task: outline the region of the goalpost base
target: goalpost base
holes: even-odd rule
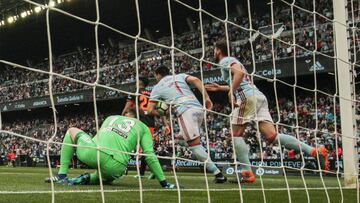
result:
[[[347,176],[345,175],[344,179],[344,183],[347,188],[356,188],[357,186],[357,178],[359,178],[355,175],[356,176]]]

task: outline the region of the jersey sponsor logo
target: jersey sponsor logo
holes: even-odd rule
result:
[[[109,130],[116,133],[117,134],[126,139],[127,139],[128,135],[121,131],[115,128],[110,128],[107,130]]]

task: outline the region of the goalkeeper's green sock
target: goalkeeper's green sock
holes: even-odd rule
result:
[[[241,168],[248,171],[251,171],[251,166],[249,158],[249,150],[243,138],[244,137],[234,137],[234,145],[237,159],[241,164]]]
[[[60,168],[58,174],[67,174],[68,172],[70,162],[74,154],[75,150],[75,148],[71,146],[66,145],[62,145],[61,149],[60,160]],[[70,136],[67,131],[67,133],[65,135],[63,142],[63,143],[70,144],[74,144]]]
[[[310,146],[305,143],[300,141],[293,136],[288,135],[279,133],[275,140],[272,142],[275,144],[279,143],[278,142],[287,149],[294,149],[298,154],[300,151],[300,146],[302,151],[309,155],[311,155],[311,152],[314,148]]]
[[[99,176],[97,172],[93,172],[95,173],[91,173],[90,176],[89,184],[93,184],[91,185],[95,184],[98,184],[99,182]]]

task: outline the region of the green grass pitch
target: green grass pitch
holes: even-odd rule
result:
[[[22,203],[32,203],[51,202],[51,189],[50,184],[44,183],[44,178],[48,176],[48,168],[16,168],[0,167],[0,202],[9,203],[17,202]],[[289,197],[284,177],[274,176],[262,176],[263,183],[265,190],[264,194],[261,188],[261,182],[258,176],[257,182],[253,184],[242,185],[242,189],[243,202],[255,203],[260,202],[264,202],[264,195],[265,195],[267,203],[278,203],[289,202]],[[132,177],[137,173],[133,171],[129,175],[116,180],[113,184],[104,186],[106,202],[140,202],[139,180]],[[204,175],[201,173],[196,173],[178,172],[177,174],[180,184],[185,188],[181,190],[181,202],[208,202],[208,197]],[[55,202],[77,203],[84,202],[101,202],[100,186],[67,186],[55,185]],[[157,180],[152,180],[142,179],[143,193],[143,202],[157,203],[160,202],[178,202],[178,191],[162,190]],[[240,202],[240,196],[238,185],[230,183],[222,184],[212,184],[212,175],[208,175],[211,202],[220,202],[225,203]],[[320,203],[324,202],[328,202],[320,177],[306,177],[306,182],[309,189],[310,202]],[[288,182],[290,189],[291,202],[296,203],[308,202],[307,196],[300,176],[288,176]],[[326,177],[324,178],[328,193],[330,202],[341,202],[341,194],[338,185],[337,179],[333,177]],[[344,203],[353,203],[357,202],[356,190],[352,189],[343,189]],[[167,179],[175,184],[174,175],[170,172],[166,172]],[[70,176],[74,176],[84,172],[84,170],[71,170]]]

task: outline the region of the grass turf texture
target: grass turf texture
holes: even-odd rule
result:
[[[50,184],[44,183],[44,178],[49,175],[47,168],[16,168],[0,167],[0,202],[25,202],[30,203],[51,202],[51,189]],[[139,202],[140,199],[138,179],[132,177],[137,173],[133,171],[128,175],[117,180],[111,185],[104,185],[106,202]],[[184,188],[181,192],[181,202],[208,202],[204,174],[200,173],[195,173],[177,172],[179,182]],[[100,186],[63,186],[55,184],[55,202],[101,202]],[[265,189],[272,189],[265,191],[266,203],[277,203],[288,202],[288,194],[284,177],[280,176],[263,176],[262,178]],[[162,190],[157,180],[152,180],[142,179],[143,190],[143,202],[178,202],[178,194],[176,190],[175,191]],[[208,174],[211,202],[240,202],[240,196],[237,184],[225,183],[227,184],[212,184],[212,175]],[[257,182],[253,184],[242,185],[244,202],[264,202],[260,179],[258,176]],[[290,192],[292,202],[297,203],[308,202],[307,196],[305,190],[299,190],[295,188],[305,188],[300,176],[288,176],[289,187],[295,189]],[[341,202],[341,195],[339,189],[330,189],[333,187],[338,187],[338,183],[336,177],[324,177],[325,183],[329,189],[328,191],[330,202]],[[309,189],[310,201],[318,203],[328,202],[324,189]],[[350,189],[343,189],[344,202],[349,203],[356,202],[356,190]],[[307,188],[319,188],[323,187],[319,177],[306,177]],[[76,169],[77,170],[70,170],[69,176],[76,176],[85,171]],[[171,172],[166,172],[167,178],[170,182],[175,183],[174,177]],[[4,193],[11,191],[24,193],[10,194]]]

